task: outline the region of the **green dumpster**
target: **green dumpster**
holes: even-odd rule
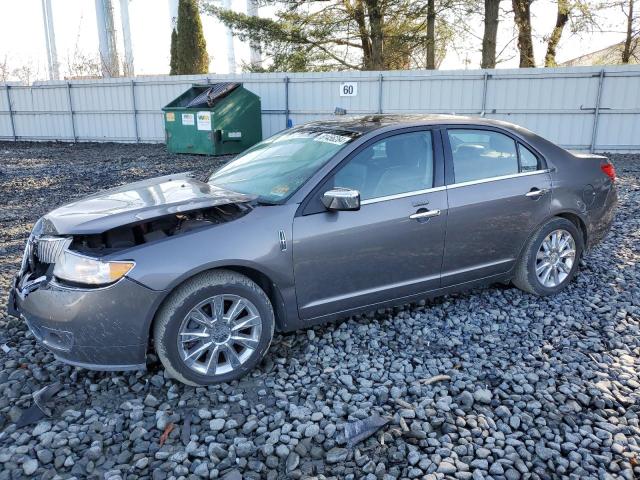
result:
[[[245,89],[240,83],[223,82],[208,84],[195,84],[188,90],[164,107],[165,134],[167,150],[172,153],[188,153],[217,155],[232,154],[241,152],[262,140],[261,107],[259,96]]]

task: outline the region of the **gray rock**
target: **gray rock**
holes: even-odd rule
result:
[[[473,406],[474,401],[474,397],[470,392],[465,390],[459,395],[457,400],[458,404],[464,408],[469,408]]]
[[[348,450],[344,448],[335,447],[327,452],[326,456],[326,460],[328,464],[334,464],[345,461],[348,455]]]
[[[300,457],[297,453],[293,452],[291,452],[288,456],[286,462],[286,469],[287,473],[290,473],[295,470],[298,466],[300,461]]]
[[[457,469],[456,469],[455,465],[450,462],[446,461],[443,461],[438,464],[437,472],[445,474],[451,474],[455,473]]]
[[[209,427],[213,432],[217,432],[223,429],[225,425],[225,419],[221,418],[217,418],[212,420],[209,422]]]
[[[481,403],[488,404],[491,402],[492,398],[492,392],[487,389],[479,389],[475,391],[474,390],[473,396],[475,401]]]
[[[54,457],[52,452],[50,450],[46,449],[40,449],[42,450],[38,450],[36,454],[39,461],[41,464],[46,465],[52,462]]]
[[[209,478],[209,470],[208,466],[206,462],[201,462],[195,469],[193,473],[199,477],[204,478]]]
[[[23,470],[25,475],[30,476],[34,474],[37,471],[38,467],[38,461],[35,459],[31,459],[31,458],[22,463],[22,468]]]

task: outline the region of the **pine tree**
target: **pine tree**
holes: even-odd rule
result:
[[[177,31],[174,26],[171,36],[170,59],[170,75],[178,75],[178,55],[177,44],[178,38]]]
[[[179,0],[177,27],[176,70],[176,74],[199,74],[208,72],[209,58],[206,48],[206,44],[201,21],[198,9],[197,0]]]

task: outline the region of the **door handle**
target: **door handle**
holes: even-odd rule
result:
[[[409,216],[410,219],[418,219],[429,218],[433,217],[438,216],[442,213],[439,209],[435,209],[433,210],[428,210],[423,212],[415,213]]]
[[[535,187],[525,194],[526,197],[533,198],[537,198],[542,196],[546,194],[548,191],[547,189],[539,189]]]

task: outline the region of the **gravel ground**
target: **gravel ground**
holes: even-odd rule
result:
[[[151,357],[147,372],[103,373],[80,370],[59,363],[36,342],[23,323],[0,312],[0,335],[10,348],[0,359],[0,479],[32,475],[39,478],[250,478],[485,478],[639,478],[640,428],[640,156],[615,155],[620,199],[618,218],[605,242],[589,254],[575,283],[553,298],[537,298],[503,286],[484,289],[291,334],[277,336],[267,358],[253,374],[236,383],[206,388],[187,387],[166,378],[156,358]],[[175,171],[206,171],[216,162],[210,158],[166,155],[163,146],[0,143],[0,303],[5,304],[10,280],[18,266],[24,242],[35,220],[52,207],[100,188]],[[56,380],[63,383],[50,420],[19,429],[13,423],[36,390]],[[392,420],[371,438],[350,449],[345,443],[344,422],[370,418],[375,412]],[[424,380],[443,373],[451,378],[429,384]]]

